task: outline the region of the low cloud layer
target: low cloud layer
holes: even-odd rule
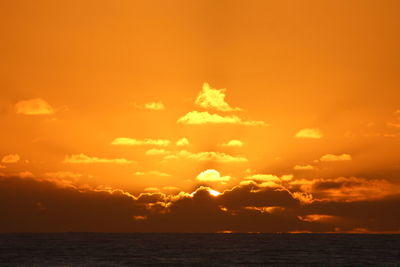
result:
[[[400,232],[400,216],[397,209],[400,204],[400,195],[395,193],[372,199],[362,199],[350,201],[315,199],[308,203],[302,202],[298,195],[303,192],[281,186],[263,186],[252,182],[234,187],[221,193],[204,186],[200,187],[191,193],[183,193],[165,194],[154,190],[135,196],[121,190],[108,188],[104,189],[60,183],[58,178],[48,179],[9,177],[0,177],[0,211],[3,216],[0,222],[1,232],[80,231],[177,232],[218,232],[224,230],[235,232],[348,232],[363,229],[368,232]],[[344,186],[357,186],[357,181]],[[343,186],[336,184],[329,187]]]

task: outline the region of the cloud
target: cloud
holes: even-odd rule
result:
[[[250,180],[262,182],[272,181],[273,182],[279,182],[282,180],[279,177],[271,174],[253,174],[248,176],[244,179]]]
[[[167,155],[171,154],[171,151],[170,151],[163,149],[158,149],[152,148],[154,149],[150,149],[145,152],[146,155]]]
[[[327,162],[344,161],[348,161],[352,160],[351,156],[348,154],[335,155],[333,154],[325,154],[327,155],[323,155],[320,159],[321,162]]]
[[[88,156],[84,154],[80,153],[82,154],[66,155],[63,162],[64,163],[78,164],[95,163],[108,163],[125,164],[134,163],[134,161],[132,161],[122,158],[111,159],[94,157]]]
[[[160,191],[159,188],[153,187],[148,187],[144,189],[144,191],[151,192],[156,192]],[[144,176],[144,173],[143,174]]]
[[[237,107],[233,108],[225,101],[225,95],[226,89],[214,89],[210,87],[208,83],[204,83],[202,89],[202,90],[198,95],[195,101],[196,105],[206,109],[212,109],[220,111],[240,111],[241,109]]]
[[[164,110],[165,108],[164,104],[162,103],[164,102],[159,101],[157,102],[150,102],[145,104],[144,107],[145,109],[154,110]]]
[[[69,178],[76,179],[80,178],[84,175],[80,173],[76,173],[67,171],[58,171],[56,172],[49,172],[45,173],[45,176],[50,177],[62,179],[67,179]]]
[[[254,126],[267,126],[266,122],[260,121],[245,121],[235,115],[227,116],[223,116],[216,114],[212,114],[205,112],[191,111],[182,117],[177,120],[177,123],[193,125],[208,124],[234,124]]]
[[[239,140],[231,140],[226,143],[221,144],[222,147],[241,147],[243,146],[243,142]]]
[[[315,167],[311,165],[295,165],[294,168],[294,170],[314,170]]]
[[[20,160],[20,156],[17,154],[10,154],[3,156],[3,157],[1,162],[3,163],[7,163],[7,164],[11,163],[15,163],[19,161]]]
[[[196,178],[198,181],[205,182],[226,182],[230,180],[232,178],[229,176],[221,176],[219,171],[212,169],[207,169],[199,174]]]
[[[18,177],[23,178],[32,178],[36,176],[31,172],[29,171],[21,171],[23,172],[19,172],[17,175]]]
[[[153,171],[143,172],[138,171],[134,173],[136,174],[134,175],[139,176],[155,176],[168,177],[172,175],[169,174],[157,171]]]
[[[126,191],[110,188],[103,188],[61,186],[55,181],[35,178],[0,177],[0,214],[4,215],[0,221],[0,229],[4,232],[64,232],[68,231],[81,232],[217,232],[225,229],[234,232],[346,232],[356,231],[363,232],[399,232],[398,223],[400,219],[400,214],[396,211],[400,204],[400,193],[382,195],[372,200],[372,198],[346,201],[332,199],[318,200],[302,203],[293,192],[283,187],[262,187],[256,184],[239,185],[222,192],[203,186],[191,193],[181,192],[173,188],[169,194],[157,192],[158,188],[146,188],[148,192],[135,196]],[[333,187],[357,189],[367,181],[346,179],[342,183],[338,179]]]
[[[111,145],[117,145],[136,146],[167,146],[171,143],[170,142],[169,140],[159,139],[148,139],[148,138],[140,140],[136,139],[129,138],[123,137],[119,137],[121,138],[115,138],[111,143]]]
[[[322,221],[330,221],[334,219],[335,217],[330,215],[316,214],[307,214],[309,215],[302,216],[298,216],[299,219],[303,221],[311,222]]]
[[[188,139],[186,138],[182,138],[177,141],[176,142],[176,146],[183,147],[181,146],[186,146],[190,145],[190,143]]]
[[[181,189],[179,187],[173,186],[165,186],[161,189],[168,191],[178,191]]]
[[[245,158],[241,156],[234,156],[220,152],[202,152],[194,153],[184,150],[182,150],[174,154],[168,155],[163,160],[180,159],[178,158],[185,159],[189,159],[201,161],[212,161],[226,163],[232,162],[235,163],[245,162],[249,161]]]
[[[6,168],[6,166],[0,164],[0,169],[2,169]]]
[[[398,122],[387,122],[387,125],[391,127],[398,128],[400,128],[400,122],[396,123]]]
[[[53,108],[44,100],[40,98],[33,98],[35,99],[31,99],[17,102],[15,105],[16,111],[17,114],[30,115],[47,115],[52,114],[55,112]]]
[[[321,139],[323,136],[322,132],[318,129],[314,128],[305,128],[307,129],[302,129],[298,132],[296,133],[295,138],[306,138],[317,139]]]
[[[281,182],[289,181],[293,179],[293,175],[291,174],[283,175],[279,177],[275,175],[269,174],[252,174],[245,177],[246,180],[249,180],[260,183],[262,183],[257,186],[266,187],[273,187],[280,186]],[[245,181],[243,184],[247,184]]]
[[[301,180],[294,180],[290,183],[292,187],[288,186],[291,190],[300,191],[306,193],[312,194],[315,199],[333,201],[354,201],[376,199],[382,198],[392,194],[400,192],[400,186],[392,184],[385,180],[381,179],[368,179],[356,177],[340,177],[336,178],[325,178]]]

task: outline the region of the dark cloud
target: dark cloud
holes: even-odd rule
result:
[[[390,195],[377,200],[347,201],[317,201],[307,204],[302,203],[293,196],[292,192],[280,187],[261,187],[256,184],[241,185],[225,192],[217,197],[210,195],[207,187],[200,187],[194,194],[166,195],[159,193],[145,193],[136,197],[120,190],[102,190],[61,185],[51,180],[43,180],[31,178],[1,177],[0,182],[0,232],[96,231],[147,232],[214,232],[227,230],[237,232],[318,232],[351,231],[355,229],[365,229],[378,232],[391,232],[400,231],[400,215],[396,211],[400,203],[400,195]]]

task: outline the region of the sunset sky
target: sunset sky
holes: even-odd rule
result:
[[[373,1],[365,0],[339,1],[176,0],[162,1],[67,1],[22,0],[0,2],[0,123],[0,232],[39,231],[228,232],[303,232],[400,233],[400,2],[396,0]]]

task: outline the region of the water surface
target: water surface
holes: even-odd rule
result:
[[[0,266],[7,266],[262,266],[271,265],[275,266],[296,265],[335,266],[400,266],[400,235],[333,234],[169,234],[147,233],[42,233],[38,234],[0,234]]]

